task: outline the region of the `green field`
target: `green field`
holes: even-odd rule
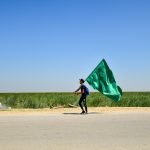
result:
[[[34,109],[41,108],[50,108],[58,106],[63,105],[68,108],[68,104],[78,105],[78,101],[80,97],[80,96],[75,95],[72,93],[0,93],[0,102],[5,105],[14,108],[36,108]],[[115,102],[106,97],[101,94],[97,92],[93,93],[90,93],[90,97],[89,95],[88,98],[87,103],[89,107],[103,107],[107,106],[112,107],[118,107],[116,106],[123,107],[150,107],[150,92],[124,92],[122,98],[120,102]]]

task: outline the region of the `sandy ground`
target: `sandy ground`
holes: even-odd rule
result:
[[[115,108],[105,107],[103,108],[89,108],[89,114],[85,115],[80,115],[80,108],[74,108],[48,109],[28,110],[26,109],[20,110],[0,111],[0,150],[60,150],[150,150],[150,108]]]
[[[81,111],[82,110],[78,107],[79,108],[61,108],[51,109],[47,108],[43,109],[18,109],[4,110],[0,110],[0,115],[39,115],[40,113],[40,115],[44,114],[42,115],[49,114],[60,114],[70,112],[80,113]],[[150,112],[150,107],[89,107],[88,109],[89,113],[92,112],[100,113],[109,112]]]

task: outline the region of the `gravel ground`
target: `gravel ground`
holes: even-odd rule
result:
[[[80,108],[72,109],[63,109],[57,109],[51,110],[47,109],[37,110],[22,110],[0,111],[0,150],[32,150],[34,149],[39,150],[103,150],[150,150],[150,112],[149,108],[89,108],[89,114],[85,115],[80,115]]]

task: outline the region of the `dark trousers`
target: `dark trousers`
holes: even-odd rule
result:
[[[82,104],[82,102],[85,108],[86,113],[87,112],[87,108],[86,99],[86,95],[84,94],[82,94],[79,101],[79,104],[83,112],[84,110]]]

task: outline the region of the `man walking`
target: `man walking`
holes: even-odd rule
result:
[[[87,109],[86,98],[88,94],[89,96],[89,92],[87,87],[82,83],[86,82],[82,79],[80,79],[79,83],[81,84],[79,88],[74,92],[77,94],[81,94],[80,101],[79,99],[79,104],[82,110],[81,114],[82,114],[86,113],[87,115],[88,111]],[[82,102],[85,108],[85,111],[82,105]],[[80,90],[81,90],[81,92],[77,92]]]

